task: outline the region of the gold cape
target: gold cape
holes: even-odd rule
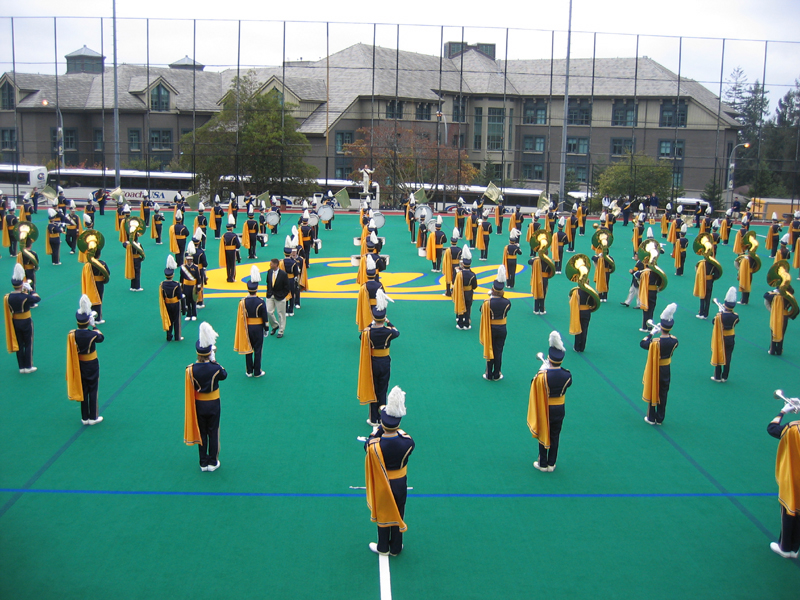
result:
[[[545,371],[540,371],[534,378],[531,384],[527,414],[527,423],[533,437],[537,439],[546,448],[550,448],[549,399],[549,390]]]
[[[370,345],[369,326],[362,331],[359,361],[359,366],[357,390],[357,397],[361,405],[377,402],[377,398],[375,393],[373,375],[371,363],[371,346]]]
[[[407,531],[407,526],[400,516],[399,510],[391,490],[388,474],[380,446],[380,438],[374,438],[369,441],[366,454],[365,465],[366,499],[371,512],[371,520],[381,527],[387,527],[398,526],[401,532]]]
[[[483,347],[483,355],[485,360],[493,360],[494,358],[491,333],[491,317],[490,300],[485,300],[482,305],[481,310],[481,318],[479,332],[479,340]]]
[[[786,426],[782,433],[777,452],[775,474],[776,480],[779,486],[779,501],[790,516],[796,516],[800,505],[800,421],[793,421]]]
[[[83,401],[84,397],[77,346],[75,339],[75,330],[69,332],[67,339],[66,364],[66,375],[68,399],[74,401]]]
[[[660,368],[659,364],[661,355],[660,352],[660,344],[658,339],[652,339],[649,346],[647,360],[643,378],[643,391],[642,400],[653,406],[659,405],[659,395],[660,387],[659,380]]]
[[[184,444],[191,445],[202,444],[197,417],[195,403],[195,390],[193,380],[193,368],[191,364],[186,368],[185,375],[185,408],[184,431]]]
[[[245,305],[245,299],[242,297],[238,305],[234,341],[234,350],[240,354],[245,355],[253,353],[252,345],[249,339],[248,332],[247,319]]]
[[[580,319],[579,296],[578,289],[577,287],[570,290],[569,310],[570,308],[569,335],[578,335],[583,331],[580,323]]]
[[[724,348],[722,320],[721,313],[719,313],[714,317],[711,344],[711,366],[721,366],[726,364],[726,358]]]

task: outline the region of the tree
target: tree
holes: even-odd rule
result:
[[[634,154],[628,153],[625,158],[607,167],[599,176],[597,185],[599,197],[607,195],[611,198],[625,196],[637,197],[654,192],[659,198],[673,198],[673,166],[671,161],[659,160],[640,153]],[[679,197],[683,188],[674,190],[674,197]]]
[[[726,88],[723,95],[727,103],[737,112],[741,112],[746,94],[747,90],[747,77],[741,67],[737,66],[731,73],[728,79],[725,80]]]
[[[701,195],[702,199],[707,201],[712,208],[713,211],[721,207],[722,195],[722,189],[716,180],[712,178],[707,183]]]
[[[798,186],[798,159],[800,159],[800,79],[797,79],[794,88],[787,91],[783,98],[779,99],[774,116],[767,121],[764,128],[763,139],[764,148],[763,155],[776,181],[795,198],[800,190]]]
[[[424,129],[384,123],[374,128],[362,128],[357,131],[360,137],[350,144],[345,144],[345,153],[358,159],[357,165],[363,160],[374,166],[373,180],[385,183],[389,196],[393,198],[395,204],[417,190],[421,183],[430,184],[434,190],[442,186],[454,192],[457,185],[470,185],[479,172],[469,161],[466,151],[439,144]],[[354,172],[353,181],[360,180]],[[428,192],[429,199],[434,195]]]
[[[196,189],[209,196],[218,192],[222,178],[234,176],[233,188],[239,193],[249,189],[255,193],[269,191],[278,194],[305,196],[316,190],[316,183],[312,180],[317,174],[317,169],[305,163],[304,158],[310,148],[307,138],[298,130],[298,122],[291,116],[292,104],[282,104],[282,95],[275,90],[260,94],[260,86],[253,73],[248,73],[240,79],[235,79],[223,102],[222,111],[193,133],[185,134],[180,140],[182,168],[196,172]]]

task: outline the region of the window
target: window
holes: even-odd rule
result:
[[[452,143],[453,147],[461,148],[465,148],[465,138],[464,134],[455,134],[452,139]]]
[[[587,154],[589,145],[589,138],[573,138],[567,138],[567,153],[576,154]]]
[[[99,128],[95,128],[93,131],[93,148],[95,152],[103,152],[104,148],[103,129]]]
[[[532,152],[534,148],[534,136],[524,135],[523,138],[523,151],[528,152]]]
[[[64,128],[63,131],[63,137],[64,151],[78,151],[78,136],[77,129],[73,128]]]
[[[350,169],[345,167],[335,167],[335,179],[348,179],[350,174]]]
[[[129,152],[141,152],[141,129],[128,129],[128,134]]]
[[[386,115],[386,119],[403,119],[403,108],[404,102],[396,100],[391,100],[387,102]]]
[[[546,123],[547,111],[546,106],[543,101],[539,101],[527,100],[524,105],[523,124],[545,125]]]
[[[15,107],[15,91],[13,85],[7,81],[0,89],[0,108],[3,110],[13,110]]]
[[[418,103],[416,107],[416,120],[422,120],[431,121],[431,103]]]
[[[568,111],[568,125],[590,125],[591,121],[591,105],[590,105],[584,101],[583,104],[580,100],[572,101],[571,99]]]
[[[15,152],[17,149],[17,140],[16,129],[12,128],[7,128],[5,129],[0,129],[0,150],[7,152]]]
[[[529,180],[544,180],[544,165],[542,164],[522,163],[522,178]]]
[[[150,149],[154,151],[166,151],[172,149],[172,129],[150,129]]]
[[[687,107],[685,101],[680,101],[676,106],[674,101],[664,101],[661,106],[659,127],[686,127],[687,123]]]
[[[338,154],[344,154],[345,150],[345,145],[353,143],[354,139],[354,131],[337,131],[335,135],[335,152]]]
[[[170,111],[170,95],[168,90],[161,84],[160,84],[151,90],[151,110],[161,112]]]
[[[545,152],[545,146],[546,138],[543,136],[536,136],[534,139],[534,152]]]
[[[492,108],[491,106],[488,110],[487,133],[487,150],[503,150],[504,119],[505,113],[505,108]]]
[[[509,108],[509,118],[508,139],[507,148],[509,151],[513,150],[513,139],[514,117],[514,113],[513,108]]]
[[[464,97],[455,97],[453,103],[453,113],[452,122],[462,122],[466,123],[467,105],[467,99]]]
[[[633,153],[634,149],[634,139],[630,138],[611,138],[611,154],[614,156],[620,156],[629,153]]]
[[[474,112],[474,125],[473,148],[475,150],[480,150],[482,147],[482,107],[475,107]]]
[[[492,164],[491,167],[492,167],[491,172],[493,180],[498,181],[502,180],[503,170],[501,164]]]
[[[584,165],[575,165],[567,168],[567,172],[568,176],[578,182],[585,183],[587,180],[587,167]]]
[[[682,169],[675,169],[673,172],[673,187],[678,188],[683,187],[683,173]]]
[[[473,163],[472,166],[479,172],[483,171],[482,170],[482,165],[479,163]]]
[[[659,140],[659,158],[665,158],[682,159],[684,158],[685,144],[685,140]]]
[[[634,103],[618,100],[614,102],[612,109],[612,126],[629,127],[633,127],[637,125],[637,111]]]

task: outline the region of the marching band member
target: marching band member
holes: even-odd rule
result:
[[[186,249],[186,241],[190,234],[189,230],[183,223],[183,212],[179,209],[175,209],[174,223],[169,229],[170,251],[175,254],[176,261],[179,266],[183,264],[184,257]]]
[[[181,335],[181,325],[180,321],[181,307],[183,297],[182,286],[177,282],[173,280],[175,271],[178,267],[173,255],[169,254],[166,260],[166,268],[164,269],[165,281],[162,281],[159,286],[159,307],[162,325],[163,330],[166,332],[166,338],[167,342],[174,340],[179,341],[184,339]]]
[[[203,322],[199,329],[199,339],[196,343],[197,361],[185,369],[185,400],[184,443],[188,445],[198,445],[200,469],[205,472],[213,472],[221,466],[218,458],[219,450],[220,400],[219,382],[227,378],[227,371],[215,361],[214,345],[218,335],[207,322]]]
[[[708,318],[713,290],[713,286],[715,279],[719,277],[718,270],[714,263],[704,257],[696,265],[696,271],[693,291],[693,295],[700,299],[700,306],[696,318],[704,320]]]
[[[531,267],[531,278],[530,282],[532,295],[534,300],[533,314],[537,314],[542,315],[547,314],[545,304],[549,283],[549,279],[556,273],[547,261],[543,260],[538,254],[534,254],[527,262]]]
[[[451,246],[443,251],[443,267],[446,290],[443,295],[447,297],[452,297],[452,287],[456,277],[456,274],[462,252],[461,248],[457,245],[459,240],[459,231],[456,226],[453,230],[450,240]]]
[[[650,264],[657,259],[657,254],[654,250],[651,254],[650,261],[641,272],[639,278],[639,308],[643,310],[641,331],[647,331],[648,321],[652,319],[657,302],[658,292],[662,282],[662,278],[657,272],[650,268]],[[652,229],[648,227],[647,235],[647,239],[653,239]]]
[[[204,249],[205,237],[206,239],[205,231],[198,226],[193,235],[192,241],[195,247],[194,264],[197,266],[200,276],[198,280],[200,284],[197,296],[197,309],[205,308],[204,299],[204,289],[208,282],[207,270],[209,265],[206,253]]]
[[[775,258],[774,262],[778,262],[779,260],[783,260],[790,261],[791,253],[787,246],[789,241],[789,234],[787,231],[780,240],[780,244],[775,254]]]
[[[115,231],[117,231],[119,235],[119,239],[120,243],[125,242],[125,233],[122,225],[124,220],[126,216],[124,211],[126,206],[122,198],[121,197],[117,199],[117,206],[115,212]],[[70,207],[72,209],[72,201]]]
[[[648,351],[648,356],[643,378],[643,400],[649,404],[648,413],[643,420],[651,425],[661,425],[664,420],[668,394],[671,380],[670,364],[674,352],[678,345],[678,340],[671,334],[671,330],[674,325],[674,315],[678,304],[670,303],[661,314],[660,324],[654,327],[640,343],[640,347]],[[652,337],[660,330],[661,334],[659,338]]]
[[[578,206],[576,215],[578,220],[579,233],[580,237],[585,235],[586,213],[587,212],[584,206],[584,198]]]
[[[252,265],[249,280],[247,284],[248,296],[239,301],[234,340],[234,350],[246,356],[246,377],[260,377],[266,374],[261,368],[261,363],[264,337],[269,334],[269,322],[266,312],[266,304],[265,300],[257,296],[258,287],[261,281],[260,271],[256,265]]]
[[[165,219],[164,215],[160,211],[160,206],[156,203],[154,207],[154,210],[151,227],[151,238],[156,240],[156,245],[162,245],[162,230]]]
[[[504,200],[502,194],[498,199],[495,208],[495,220],[496,232],[498,235],[502,234],[504,215],[505,211],[504,204]],[[512,224],[511,224],[513,229],[513,222]]]
[[[379,270],[375,259],[376,255],[372,254],[368,254],[361,259],[365,261],[365,265],[366,281],[360,287],[357,299],[356,316],[356,321],[359,333],[369,326],[372,320],[372,309],[376,304],[377,292],[384,289],[378,277]]]
[[[719,233],[721,241],[725,245],[729,245],[729,240],[732,223],[732,210],[730,207],[726,212],[724,219],[720,223],[720,229]]]
[[[51,255],[52,265],[61,265],[60,258],[60,254],[61,234],[63,230],[56,210],[52,208],[48,208],[48,224],[45,237],[46,241],[46,248],[47,254]]]
[[[201,247],[204,251],[206,240],[206,235],[208,224],[208,219],[205,214],[205,206],[203,202],[199,202],[198,207],[198,214],[194,220],[193,229],[195,232],[194,238],[196,239],[195,245]],[[197,229],[201,229],[202,234],[199,239],[197,239]]]
[[[669,201],[666,205],[665,210],[661,218],[661,232],[662,238],[668,238],[670,219],[670,214],[672,207],[672,205]]]
[[[702,205],[698,202],[695,207],[694,220],[695,224],[695,228],[700,228],[703,218],[705,210]]]
[[[594,249],[596,253],[591,259],[595,266],[595,272],[594,276],[595,288],[598,294],[600,301],[604,303],[607,302],[610,279],[611,271],[614,265],[613,258],[609,255],[604,253],[602,247]]]
[[[280,269],[280,261],[277,259],[272,259],[270,263],[270,270],[267,275],[267,286],[266,299],[267,313],[271,330],[271,335],[277,334],[277,338],[282,338],[284,334],[286,323],[286,297],[290,295],[291,291],[289,280],[285,271]]]
[[[143,291],[141,284],[141,264],[145,257],[145,253],[142,246],[137,241],[139,236],[138,232],[129,232],[132,238],[122,244],[126,251],[126,260],[124,277],[130,280],[130,291],[138,292]]]
[[[189,207],[189,206],[181,192],[178,192],[174,198],[174,202],[173,215],[179,211],[184,215]]]
[[[776,355],[782,355],[783,344],[790,314],[791,314],[791,309],[778,288],[764,294],[765,304],[770,313],[771,344],[767,354]],[[790,294],[794,294],[794,290],[791,285],[787,285],[785,289]]]
[[[235,277],[236,263],[240,262],[239,249],[241,246],[238,235],[233,230],[236,224],[233,215],[229,214],[226,228],[227,230],[220,240],[219,253],[219,267],[225,266],[226,270],[226,281],[230,283],[235,282]]]
[[[713,221],[712,214],[712,210],[710,204],[705,210],[705,217],[701,219],[700,228],[700,233],[709,232]]]
[[[503,256],[502,261],[506,269],[507,277],[507,287],[512,290],[515,286],[515,280],[517,261],[516,256],[521,255],[522,253],[519,245],[520,231],[512,227],[509,233],[509,244],[504,247]]]
[[[303,249],[303,255],[306,260],[305,269],[310,268],[310,257],[312,246],[315,242],[314,232],[314,228],[309,225],[309,219],[310,215],[308,210],[304,210],[301,221],[302,223],[299,232],[299,244]]]
[[[630,217],[631,212],[632,200],[629,195],[622,198],[622,205],[623,227],[627,227]]]
[[[770,549],[783,558],[797,558],[800,551],[800,518],[797,513],[800,508],[800,475],[796,467],[800,462],[800,421],[796,420],[784,425],[780,424],[784,415],[797,409],[788,401],[775,418],[769,423],[767,430],[770,435],[780,440],[777,452],[775,475],[779,487],[778,498],[781,505],[781,531],[778,542],[770,542]]]
[[[248,189],[246,191],[243,200],[244,204],[245,212],[249,214],[253,212],[252,207],[253,209],[253,205],[255,198]]]
[[[411,243],[417,242],[417,237],[415,229],[417,223],[415,215],[416,201],[412,193],[406,204],[406,221],[408,225],[408,229],[410,233]]]
[[[575,238],[577,235],[578,219],[576,215],[578,209],[577,207],[577,203],[573,203],[572,210],[570,216],[566,218],[566,236],[568,248],[566,252],[575,253]]]
[[[17,256],[17,262],[22,265],[25,272],[25,277],[34,292],[36,291],[36,272],[39,268],[39,263],[38,254],[32,248],[33,240],[29,235],[25,239],[25,245],[24,247]]]
[[[775,258],[778,247],[778,242],[782,229],[776,212],[772,212],[772,223],[770,226],[766,237],[765,248],[770,250],[770,257]]]
[[[556,228],[557,214],[555,208],[555,203],[551,201],[545,215],[545,219],[546,229],[551,232],[555,235]]]
[[[753,274],[758,265],[757,260],[748,253],[742,253],[739,258],[737,277],[739,290],[742,294],[741,300],[739,304],[744,305],[748,305],[752,286]]]
[[[511,227],[520,231],[521,231],[523,222],[525,217],[524,213],[522,211],[521,205],[516,205],[514,214],[513,212]]]
[[[539,459],[533,463],[534,467],[543,472],[551,472],[555,470],[558,453],[560,434],[565,414],[565,390],[572,385],[571,372],[561,367],[565,354],[565,349],[560,335],[556,330],[550,333],[548,357],[532,380],[530,389],[527,416],[527,423],[532,435],[539,443]]]
[[[142,201],[140,206],[141,210],[141,216],[144,221],[145,227],[148,227],[150,224],[151,210],[153,207],[154,202],[150,198],[150,193],[146,190],[142,192]]]
[[[447,238],[446,234],[441,230],[442,224],[441,214],[436,217],[435,231],[429,234],[426,247],[426,257],[432,264],[431,272],[442,272],[442,258],[444,250],[444,244]]]
[[[31,308],[37,305],[42,300],[31,288],[25,278],[24,270],[21,264],[15,263],[11,282],[14,291],[4,296],[4,317],[7,352],[16,352],[19,372],[25,374],[35,372],[38,368],[33,366],[32,359],[34,336],[33,322],[31,316]]]
[[[258,210],[259,214],[258,219],[258,237],[260,245],[262,248],[267,246],[268,232],[268,225],[266,219],[266,205],[264,200],[261,200],[261,204]]]
[[[247,218],[243,224],[242,237],[243,246],[248,249],[248,259],[257,259],[256,251],[258,230],[259,230],[258,222],[255,220],[252,206],[248,208]]]
[[[504,289],[507,278],[504,266],[500,265],[496,279],[493,284],[490,298],[484,301],[481,310],[480,334],[479,339],[483,347],[484,358],[487,362],[486,371],[483,375],[484,380],[499,381],[504,377],[501,371],[503,350],[507,334],[507,314],[511,307],[511,302],[504,297]]]
[[[214,232],[215,239],[220,239],[222,232],[222,222],[225,212],[222,206],[221,208],[219,195],[215,195],[214,204],[212,211],[210,225]]]
[[[482,213],[478,209],[477,201],[474,201],[471,209],[468,215],[467,222],[470,232],[467,234],[467,238],[470,242],[470,248],[474,249],[476,247],[478,235],[479,221],[481,219]]]
[[[407,529],[404,519],[405,507],[407,496],[407,466],[408,460],[415,447],[413,439],[404,431],[399,428],[402,417],[406,416],[405,393],[396,385],[389,394],[386,406],[381,409],[381,425],[370,435],[365,444],[366,458],[365,464],[367,504],[371,512],[371,520],[378,525],[378,542],[369,544],[370,550],[380,555],[396,556],[403,550],[403,534]]]
[[[794,250],[796,256],[798,247],[797,243],[800,238],[800,210],[794,212],[794,218],[791,224],[790,229],[791,238],[790,245]]]
[[[472,258],[471,252],[466,242],[460,254],[460,267],[457,271],[454,279],[452,296],[454,304],[454,309],[456,316],[456,328],[460,330],[467,330],[471,329],[471,309],[475,290],[478,286],[477,276],[470,270]]]
[[[586,342],[588,335],[588,330],[593,309],[596,309],[595,298],[580,285],[570,290],[568,294],[569,298],[569,307],[570,315],[569,334],[575,336],[573,350],[580,353],[585,351]],[[579,281],[580,272],[573,277],[572,281]],[[587,269],[590,265],[586,265]]]
[[[98,415],[97,401],[99,380],[99,362],[97,355],[96,344],[104,342],[104,335],[96,326],[91,308],[91,302],[88,296],[82,294],[79,304],[79,308],[76,314],[77,328],[70,331],[67,338],[67,357],[66,372],[68,399],[79,402],[81,406],[81,420],[83,425],[95,425],[103,421],[103,417]]]
[[[332,192],[328,190],[327,194],[322,203],[335,209],[335,198]],[[332,222],[335,217],[335,212],[328,221],[322,220],[325,226],[325,230],[332,230]],[[406,219],[407,223],[408,221],[407,217]]]
[[[303,249],[299,244],[297,236],[295,232],[292,239],[292,251],[290,256],[295,260],[299,273],[296,277],[296,285],[292,295],[294,305],[294,309],[301,309],[301,292],[309,290],[307,271],[308,258],[303,255]],[[369,242],[373,242],[375,249],[380,245],[377,238],[376,234],[372,233],[368,242],[368,252],[370,246]],[[385,260],[378,257],[376,263],[382,265],[381,270],[385,269]]]
[[[357,396],[361,404],[369,404],[369,416],[367,423],[372,427],[377,427],[380,422],[380,407],[386,404],[391,368],[390,346],[392,341],[401,334],[386,317],[386,309],[390,300],[381,288],[376,294],[376,303],[372,310],[373,320],[371,324],[360,333],[361,343],[358,378]]]
[[[642,240],[642,236],[644,233],[644,225],[645,217],[644,213],[639,213],[635,224],[632,229],[632,245],[633,259],[637,260],[637,252]]]
[[[87,295],[92,302],[91,308],[97,315],[96,323],[101,324],[105,323],[102,313],[102,306],[105,283],[109,281],[110,270],[106,262],[100,259],[101,250],[96,250],[95,254],[92,260],[87,260],[82,269],[81,282],[81,293]]]
[[[300,274],[300,268],[298,263],[297,250],[297,246],[294,240],[290,236],[286,236],[284,248],[283,247],[284,257],[279,264],[280,269],[286,273],[288,281],[290,292],[286,297],[285,312],[287,317],[294,316],[295,298],[298,294],[298,289]]]
[[[726,295],[724,303],[715,317],[711,345],[712,351],[711,364],[716,368],[711,380],[717,382],[726,382],[729,376],[731,360],[735,344],[735,327],[739,321],[739,316],[734,311],[737,301],[737,291],[735,287],[730,287]]]
[[[464,228],[466,217],[467,212],[464,206],[464,201],[462,197],[458,197],[457,204],[455,214],[455,227],[458,233],[458,238],[462,238],[464,234]]]
[[[742,241],[745,235],[749,230],[749,224],[750,222],[746,215],[741,219],[741,226],[737,233],[735,237],[734,242],[733,252],[736,254],[742,254],[743,250]]]
[[[77,237],[81,232],[81,221],[76,212],[76,208],[74,200],[71,200],[69,206],[69,211],[67,215],[65,215],[66,228],[65,233],[65,241],[70,249],[70,254],[75,254],[76,250]]]
[[[185,259],[185,263],[180,266],[180,281],[184,298],[185,320],[197,320],[197,300],[198,290],[203,286],[198,267],[194,263],[194,255],[196,250],[193,242],[190,240],[186,250]]]
[[[567,236],[563,231],[565,224],[565,218],[561,217],[558,221],[558,230],[553,234],[551,243],[553,255],[553,260],[555,264],[556,274],[561,274],[563,255],[563,246],[567,240]]]

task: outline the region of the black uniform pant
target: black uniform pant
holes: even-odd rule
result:
[[[378,552],[384,553],[388,552],[392,555],[397,555],[401,552],[403,544],[402,539],[403,535],[398,525],[389,527],[378,527],[378,537],[377,548]],[[405,507],[407,496],[407,477],[400,477],[389,481],[393,496],[401,518],[404,518]]]
[[[82,361],[79,363],[83,393],[83,400],[81,403],[81,416],[82,420],[96,420],[98,416],[97,401],[99,378],[99,361],[95,359],[90,361]]]
[[[443,249],[436,248],[435,253],[435,259],[433,262],[433,270],[440,271],[442,267],[442,263]]]
[[[684,274],[684,268],[686,260],[686,253],[687,252],[683,251],[680,254],[679,265],[676,269],[676,275],[681,276]]]
[[[777,355],[782,355],[783,342],[787,328],[788,324],[788,316],[784,316],[783,321],[783,333],[781,341],[776,341],[772,340],[770,347],[770,354]]]
[[[27,369],[32,367],[33,337],[33,323],[31,318],[26,319],[13,320],[13,324],[17,339],[19,349],[16,353],[19,369]]]
[[[141,269],[142,259],[140,258],[134,257],[133,261],[134,271],[134,276],[131,280],[130,287],[131,290],[138,290],[141,286]]]
[[[15,257],[17,254],[17,243],[16,239],[12,238],[10,240],[9,249],[9,253],[11,257]]]
[[[541,444],[539,444],[539,467],[544,468],[556,465],[558,452],[560,435],[565,415],[565,405],[549,405],[549,412],[550,438],[550,449],[546,448]]]
[[[471,309],[473,302],[473,296],[470,292],[468,297],[466,292],[465,295],[465,312],[460,314],[456,317],[458,327],[467,328],[471,327]]]
[[[248,325],[248,338],[253,349],[252,353],[245,355],[246,361],[246,373],[258,375],[261,373],[261,366],[263,346],[264,336],[264,325]]]
[[[580,334],[575,335],[574,344],[574,350],[578,352],[583,352],[585,349],[589,326],[591,318],[591,311],[587,310],[579,310],[580,316],[579,314],[580,325],[582,330]]]
[[[310,258],[312,246],[314,246],[315,252],[316,254],[316,246],[310,241],[306,243],[303,243],[303,247],[305,256],[305,263],[304,268],[310,268]]]
[[[235,282],[236,260],[236,250],[225,250],[226,278],[226,282]]]
[[[800,551],[800,515],[794,516],[789,515],[784,507],[781,505],[781,533],[779,541],[781,550],[785,552],[796,552]]]
[[[215,239],[220,239],[221,233],[221,219],[215,219],[216,228],[214,231],[214,235]]]
[[[185,316],[191,318],[197,316],[197,308],[195,296],[196,286],[194,285],[190,285],[182,284],[182,291],[184,295],[184,300]]]
[[[156,225],[155,223],[156,235],[156,244],[161,244],[162,242],[162,230],[163,226],[161,223],[157,223]]]
[[[585,234],[585,216],[584,216],[581,223],[579,227],[579,234],[582,236],[586,235]]]
[[[169,316],[170,323],[170,327],[166,332],[166,337],[167,341],[173,341],[173,335],[176,341],[181,340],[181,334],[180,305],[177,301],[176,303],[166,304],[166,308]]]
[[[489,241],[489,237],[490,236],[487,235],[483,236],[483,243],[484,247],[481,251],[481,259],[487,259],[488,257]]]
[[[624,210],[622,211],[623,221],[623,226],[627,227],[630,217],[630,211],[628,210]]]
[[[411,238],[411,242],[415,242],[416,240],[416,221],[412,220],[409,225],[410,234]]]
[[[99,212],[99,213],[102,217],[105,213],[105,208],[106,202],[103,200],[98,202]]]
[[[648,320],[652,320],[656,306],[657,300],[657,290],[648,290],[648,310],[642,310],[642,329],[649,329],[647,322]]]
[[[515,286],[516,264],[516,260],[509,259],[507,262],[508,265],[507,280],[506,286],[510,288],[514,288]]]
[[[549,278],[543,278],[542,284],[543,290],[543,298],[534,298],[534,307],[533,311],[537,313],[543,313],[546,311],[545,306],[545,302],[548,288]]]
[[[144,209],[144,215],[145,227],[148,227],[150,223],[150,212],[152,212],[148,209]]]
[[[186,238],[181,240],[176,240],[179,251],[175,255],[176,262],[179,267],[183,265],[184,261],[186,246]]]
[[[257,240],[257,234],[248,234],[250,247],[248,251],[248,258],[253,259],[257,258],[256,253],[256,249],[258,241]]]
[[[65,237],[65,241],[70,249],[70,253],[75,253],[76,249],[77,238],[77,234],[76,230],[67,230]]]
[[[657,405],[650,405],[648,412],[648,419],[652,422],[660,424],[664,421],[668,394],[671,378],[670,369],[669,365],[659,366],[659,401]]]
[[[728,337],[723,337],[725,358],[725,365],[721,365],[715,366],[714,378],[720,380],[726,381],[729,375],[732,356],[735,344],[733,336]]]
[[[504,219],[501,218],[496,224],[497,227],[496,232],[498,234],[502,234],[503,232],[503,223]]]
[[[287,316],[289,315],[293,315],[295,306],[299,306],[298,286],[297,277],[291,277],[289,280],[289,284],[290,294],[286,298],[285,311]]]
[[[380,407],[386,405],[390,377],[391,365],[391,356],[384,357],[371,357],[371,361],[373,374],[373,381],[377,402],[370,403],[370,420],[374,423],[380,422]]]
[[[712,293],[713,295],[713,282],[710,280],[706,280],[706,293],[704,297],[700,299],[700,304],[699,315],[706,317],[708,317],[710,308]]]
[[[95,283],[98,293],[100,299],[100,303],[95,305],[91,305],[91,309],[97,313],[96,321],[103,321],[102,310],[102,302],[104,294],[104,283],[97,281]]]
[[[219,451],[220,399],[204,401],[195,400],[195,408],[202,445],[198,445],[200,466],[214,466],[217,462]]]
[[[492,347],[494,358],[487,361],[487,378],[490,380],[498,380],[501,374],[502,356],[504,345],[507,335],[507,330],[506,325],[491,325],[491,331]]]
[[[31,287],[33,291],[36,291],[36,269],[24,269],[25,275],[26,280],[30,282]]]
[[[750,292],[744,292],[743,290],[742,294],[742,298],[740,304],[745,305],[749,304],[749,300]]]
[[[52,260],[52,264],[60,264],[60,239],[54,238],[50,240],[52,254],[51,255]]]
[[[476,246],[477,234],[477,227],[472,227],[471,230],[472,234],[472,238],[469,242],[469,247],[471,248],[475,248]]]

